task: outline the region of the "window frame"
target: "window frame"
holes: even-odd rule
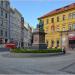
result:
[[[57,22],[59,22],[59,18],[60,19],[58,15],[57,17]]]
[[[63,15],[63,22],[66,18],[66,15]]]
[[[54,23],[54,18],[51,18],[51,23]]]
[[[49,19],[46,19],[46,24],[49,24]]]

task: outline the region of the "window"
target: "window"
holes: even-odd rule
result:
[[[49,19],[47,19],[46,22],[47,25],[49,23]]]
[[[4,43],[3,42],[1,37],[0,40],[0,44]]]
[[[63,21],[67,18],[65,17],[67,16],[63,15]]]
[[[57,22],[59,22],[59,17],[57,17]]]
[[[1,30],[0,34],[1,32],[1,36],[3,36],[3,30]]]
[[[70,19],[72,19],[72,13],[70,13],[68,17]]]
[[[7,37],[7,31],[5,31],[5,37]]]
[[[51,18],[51,23],[54,23],[54,18]]]
[[[0,21],[0,26],[3,26],[3,20]]]
[[[57,40],[57,47],[59,47],[59,40]]]
[[[3,8],[3,0],[1,1],[1,5]]]
[[[55,31],[55,26],[53,25],[52,24],[51,29],[52,32]]]
[[[5,18],[7,18],[7,13],[5,13]]]
[[[73,18],[75,18],[75,11],[72,15]]]
[[[46,32],[48,32],[48,28],[46,28]]]
[[[8,8],[9,3],[10,2],[6,1],[6,8]]]
[[[72,24],[69,24],[69,30],[72,30],[73,27]]]
[[[56,30],[57,31],[61,30],[60,29],[59,25],[57,25]]]
[[[73,25],[73,30],[75,30],[75,22]]]
[[[66,6],[65,5],[64,9],[67,10],[69,6],[70,5]]]
[[[56,31],[60,31],[60,28],[57,28]]]
[[[56,26],[56,31],[59,31],[60,29],[59,25]]]
[[[66,28],[64,27],[61,29],[64,31],[66,31]]]
[[[55,46],[54,45],[54,41],[52,39],[51,43],[51,47]]]
[[[66,24],[65,23],[61,26],[63,26],[62,29],[64,31],[66,31]]]
[[[1,16],[3,16],[3,10],[1,8]]]

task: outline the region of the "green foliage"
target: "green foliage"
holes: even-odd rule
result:
[[[20,53],[54,53],[61,52],[63,50],[61,49],[53,49],[41,50],[37,50],[27,49],[15,48],[17,49],[12,49],[11,52]]]

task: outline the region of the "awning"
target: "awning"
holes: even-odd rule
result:
[[[70,35],[69,40],[75,40],[75,36],[71,36]]]

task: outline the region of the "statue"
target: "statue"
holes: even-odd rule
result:
[[[45,43],[45,34],[43,28],[43,23],[41,21],[38,25],[37,23],[37,28],[34,30],[33,35],[33,44],[32,45],[33,49],[38,49],[36,50],[40,49],[38,50],[43,49],[47,49],[47,45]]]

